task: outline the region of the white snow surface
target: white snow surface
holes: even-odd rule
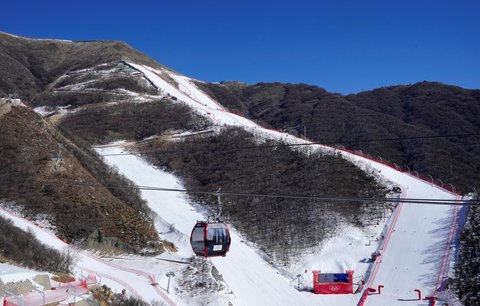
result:
[[[205,116],[211,120],[216,124],[237,126],[253,128],[260,128],[259,126],[251,121],[240,116],[226,111],[221,105],[202,92],[193,84],[191,79],[166,70],[157,70],[143,65],[139,65],[132,63],[128,64],[140,71],[164,92],[174,97],[190,106],[200,114]],[[167,73],[177,82],[178,88],[173,84],[161,77],[162,73]]]
[[[408,301],[417,297],[416,289],[420,290],[424,296],[433,294],[448,238],[452,223],[452,219],[455,215],[455,207],[448,205],[432,205],[403,203],[397,207],[398,220],[391,230],[391,236],[386,235],[385,240],[389,239],[387,246],[381,249],[382,255],[378,261],[378,270],[366,284],[376,289],[380,284],[385,286],[380,295],[371,295],[367,300],[366,305],[382,306],[387,305],[405,305],[407,300],[408,305],[426,305],[426,301]],[[358,163],[363,163],[370,168],[378,169],[382,174],[402,187],[406,198],[456,200],[457,195],[421,180],[408,173],[400,173],[392,168],[377,162],[369,161],[357,156],[351,155],[347,157]]]
[[[27,280],[25,279],[33,280],[33,278],[37,275],[42,274],[46,274],[44,273],[33,270],[18,267],[10,264],[4,263],[0,263],[0,279],[1,279],[3,283],[14,282],[18,280]]]

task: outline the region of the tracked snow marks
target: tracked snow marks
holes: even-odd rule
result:
[[[418,289],[425,295],[431,295],[435,291],[438,276],[441,272],[441,264],[444,257],[445,246],[448,242],[456,208],[449,205],[432,205],[404,203],[393,226],[389,230],[389,236],[382,255],[379,260],[377,270],[369,280],[370,287],[377,288],[378,285],[385,285],[381,295],[373,295],[369,297],[365,304],[369,306],[403,305],[410,300],[409,305],[425,305],[425,301],[414,301],[417,295],[413,290]],[[358,163],[367,163],[380,171],[387,177],[398,184],[403,186],[406,198],[434,199],[455,200],[456,195],[419,179],[407,173],[401,173],[388,166],[366,160],[357,156],[349,156]]]
[[[459,226],[459,222],[458,217],[459,219],[460,206],[455,206],[453,209],[453,217],[452,217],[447,241],[445,242],[444,257],[443,255],[440,271],[437,278],[435,296],[438,296],[440,292],[445,290],[447,286],[449,270],[452,264],[451,259],[452,261],[452,249],[454,245],[454,240],[457,233],[457,230]],[[458,195],[455,200],[459,200],[462,198]]]
[[[216,124],[221,125],[257,127],[258,125],[242,117],[232,113],[227,112],[222,106],[195,87],[188,78],[164,71],[160,71],[146,66],[130,63],[128,64],[140,71],[160,89],[170,95],[190,106],[200,114],[205,116]],[[166,74],[176,82],[175,85],[163,78],[161,73]]]
[[[375,260],[372,264],[370,273],[366,275],[365,279],[366,281],[366,288],[371,287],[374,281],[379,268],[382,261],[383,254],[387,248],[393,233],[395,231],[396,225],[404,204],[400,202],[397,205],[392,215],[391,216],[391,220],[386,224],[385,235],[382,236],[382,240],[380,246],[378,250],[378,255]],[[404,189],[400,198],[404,198],[406,193]]]

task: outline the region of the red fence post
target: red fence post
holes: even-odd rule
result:
[[[381,289],[385,287],[383,285],[379,285],[378,288],[378,294],[381,294]]]
[[[425,299],[428,300],[429,300],[429,306],[435,306],[436,302],[436,300],[435,296],[426,296]]]
[[[414,291],[418,293],[418,300],[421,300],[421,291],[418,289],[414,289]]]
[[[357,306],[364,306],[365,303],[368,296],[368,290],[365,290],[363,293],[361,298]]]

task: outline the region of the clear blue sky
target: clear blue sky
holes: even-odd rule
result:
[[[240,1],[188,0],[84,1],[14,0],[1,3],[0,30],[18,35],[38,38],[89,39],[108,39],[123,40],[169,67],[186,75],[207,81],[238,80],[250,83],[279,81],[284,82],[314,84],[334,92],[351,93],[387,85],[406,84],[424,80],[437,81],[469,88],[480,88],[480,1],[449,0],[415,1],[406,0],[306,1],[298,0],[256,1],[246,0]]]

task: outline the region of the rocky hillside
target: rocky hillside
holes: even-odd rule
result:
[[[152,225],[152,214],[137,192],[130,188],[130,182],[120,176],[113,170],[105,166],[99,158],[88,149],[72,143],[36,113],[26,107],[18,106],[11,106],[9,111],[2,114],[0,118],[0,153],[0,199],[16,209],[21,208],[21,212],[27,217],[42,222],[47,221],[61,238],[74,242],[81,242],[88,247],[104,247],[108,249],[135,252],[145,251],[158,252],[161,248],[158,236]]]

